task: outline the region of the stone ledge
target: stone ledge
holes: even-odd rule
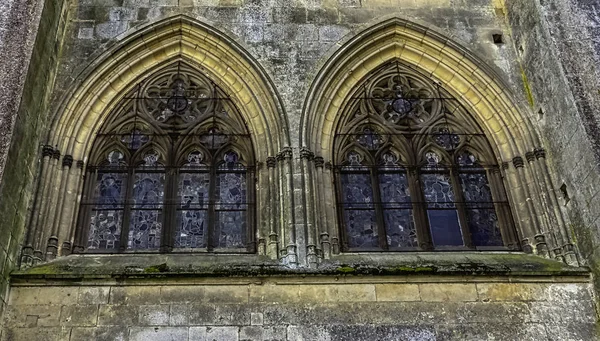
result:
[[[453,252],[448,253],[372,254],[346,254],[324,262],[316,269],[287,267],[265,257],[250,255],[163,254],[89,255],[74,255],[62,258],[24,270],[13,272],[10,277],[13,284],[38,280],[49,280],[70,281],[102,279],[128,279],[132,280],[150,278],[158,279],[213,278],[243,278],[272,277],[291,278],[299,276],[316,278],[335,276],[341,276],[345,278],[360,278],[376,276],[383,278],[390,277],[428,277],[428,281],[449,277],[468,276],[476,280],[478,276],[489,280],[489,276],[517,276],[545,278],[549,280],[563,276],[571,277],[580,277],[579,281],[589,281],[589,269],[582,267],[572,267],[556,261],[521,253],[493,253]]]

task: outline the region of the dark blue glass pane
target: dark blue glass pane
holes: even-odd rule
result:
[[[347,234],[348,246],[351,248],[374,248],[379,247],[378,236],[375,214],[375,210],[344,210],[344,219],[347,230]]]
[[[462,234],[459,221],[458,220],[458,215],[456,210],[428,210],[428,215],[433,242],[434,246],[459,246],[463,245]]]
[[[472,241],[475,246],[502,246],[503,244],[502,238],[498,224],[498,219],[494,207],[489,205],[490,208],[467,208],[467,219]]]
[[[107,249],[118,249],[120,244],[120,237],[123,220],[123,211],[119,210],[98,210],[100,211],[93,210],[91,216],[90,229],[88,239],[88,249],[98,250]]]
[[[177,224],[175,240],[175,248],[206,248],[207,211],[203,210],[179,210],[177,213]]]
[[[418,246],[415,224],[413,219],[412,210],[395,208],[396,209],[387,209],[383,211],[386,230],[387,243],[389,247],[393,248],[410,247],[414,247]]]
[[[244,231],[246,230],[247,216],[246,211],[218,211],[216,215],[215,229],[216,247],[221,248],[246,248],[246,240]]]
[[[369,174],[361,173],[346,173],[341,176],[343,199],[343,203],[348,207],[362,207],[373,204],[373,192],[371,182],[371,178]]]
[[[124,198],[126,190],[127,174],[123,173],[99,173],[97,179],[94,201],[96,204],[96,208],[103,209],[118,208],[122,208],[124,204]]]
[[[131,216],[128,245],[128,248],[133,249],[156,249],[160,247],[160,240],[162,228],[162,210],[131,210]]]
[[[164,173],[135,173],[135,181],[133,189],[133,200],[135,208],[162,208],[164,193],[164,185],[165,177]]]

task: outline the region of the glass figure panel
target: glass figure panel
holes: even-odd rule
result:
[[[406,174],[398,172],[399,173],[379,173],[379,183],[383,210],[386,232],[388,246],[393,248],[406,247],[414,247],[418,246],[416,233],[416,229],[413,218],[411,201]]]
[[[455,196],[452,185],[450,176],[448,174],[438,173],[432,174],[422,174],[423,192],[429,208],[455,208]]]
[[[383,141],[382,137],[370,128],[364,128],[362,134],[357,137],[357,142],[364,147],[369,150],[377,150],[381,145]]]
[[[495,211],[492,196],[487,177],[485,173],[461,173],[460,180],[465,200],[467,204],[467,219],[473,243],[476,246],[502,246],[503,243],[499,227],[498,218]]]
[[[93,250],[114,250],[119,248],[120,242],[121,229],[123,221],[123,210],[92,210],[90,226],[87,248]]]
[[[370,174],[366,173],[343,173],[341,176],[343,202],[348,208],[355,207],[360,207],[366,204],[373,206],[373,192]]]
[[[128,244],[128,248],[133,249],[156,249],[160,247],[160,242],[162,227],[162,210],[131,210],[130,225]]]
[[[217,175],[216,191],[218,196],[216,209],[219,209],[226,205],[229,208],[242,209],[246,209],[246,199],[247,195],[246,180],[246,174],[241,172],[237,173],[221,173]]]
[[[246,248],[246,240],[245,235],[247,220],[247,211],[216,211],[215,233],[214,236],[216,240],[215,246],[218,248]],[[232,208],[236,205],[225,207],[226,208]]]
[[[208,222],[207,219],[208,215],[206,210],[177,210],[177,225],[175,239],[175,248],[207,248],[207,226]]]
[[[429,223],[433,241],[435,246],[457,246],[464,245],[462,235],[458,214],[455,208],[455,196],[452,185],[450,175],[442,173],[434,173],[432,174],[422,174],[422,181],[423,191],[427,204]]]
[[[181,209],[207,209],[209,202],[209,187],[210,177],[208,173],[179,173],[179,191],[178,189],[179,196],[179,205]]]
[[[124,144],[128,146],[129,149],[133,150],[137,150],[140,148],[149,141],[149,136],[138,130],[132,130],[130,134],[123,135],[121,140]]]
[[[107,173],[99,172],[97,178],[94,197],[95,207],[101,209],[122,208],[124,204],[124,198],[127,186],[127,173]]]
[[[379,239],[375,213],[375,210],[362,210],[344,209],[344,219],[347,232],[347,237],[348,247],[353,248],[379,248]]]
[[[410,209],[395,208],[391,207],[383,210],[386,232],[387,243],[390,248],[417,247],[418,245],[416,230],[413,217],[412,210]]]
[[[428,210],[428,215],[432,237],[434,246],[464,246],[461,229],[458,219],[458,215],[456,210]]]
[[[164,193],[165,173],[135,173],[135,182],[133,188],[133,208],[153,208],[157,209],[162,208]]]
[[[493,206],[481,205],[471,205],[467,204],[467,221],[471,235],[473,245],[478,246],[504,246],[499,227],[498,217],[497,217],[496,212]]]

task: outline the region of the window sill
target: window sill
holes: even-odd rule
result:
[[[37,280],[65,280],[76,281],[100,279],[182,278],[203,277],[227,277],[231,278],[281,276],[338,276],[355,277],[378,276],[401,276],[405,277],[417,275],[426,276],[431,280],[436,277],[455,276],[485,277],[492,276],[511,276],[542,277],[562,276],[589,277],[589,269],[584,267],[572,267],[556,261],[522,253],[508,252],[483,253],[478,252],[421,252],[417,253],[348,253],[334,256],[331,260],[324,260],[317,269],[299,268],[293,269],[282,265],[278,262],[261,256],[244,254],[126,254],[100,255],[73,255],[11,273],[12,282],[29,282]]]

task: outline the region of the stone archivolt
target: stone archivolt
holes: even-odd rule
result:
[[[367,29],[352,38],[330,56],[316,77],[307,96],[301,120],[299,149],[292,149],[285,112],[271,83],[259,64],[237,44],[221,33],[201,23],[179,16],[153,24],[134,33],[92,63],[59,108],[48,139],[51,152],[44,153],[37,196],[23,253],[22,264],[26,266],[70,252],[76,231],[86,227],[76,225],[79,202],[84,180],[85,168],[98,152],[93,145],[95,138],[126,95],[132,93],[141,80],[158,75],[174,63],[200,71],[231,99],[250,134],[257,164],[266,163],[268,167],[256,167],[256,237],[258,253],[293,267],[299,265],[316,267],[323,260],[337,257],[341,252],[331,163],[335,164],[335,137],[343,122],[351,122],[353,112],[344,112],[364,80],[384,65],[398,63],[416,71],[428,92],[436,91],[433,83],[460,103],[454,107],[472,114],[474,121],[466,129],[480,127],[490,141],[488,154],[498,156],[492,163],[503,164],[539,150],[539,139],[495,72],[465,49],[434,31],[399,19],[388,20]],[[577,264],[570,237],[556,199],[543,153],[537,152],[528,162],[499,170],[505,182],[523,250]],[[197,107],[186,111],[196,113],[178,118],[182,129],[202,115],[203,108]],[[405,118],[387,107],[375,108],[386,121],[396,122]],[[434,114],[435,104],[421,104],[412,120],[418,120]],[[169,119],[164,112],[145,112],[146,119],[153,118],[159,127]],[[391,107],[411,104],[397,97]],[[55,156],[59,150],[65,155],[61,164]],[[184,103],[165,103],[175,109]],[[80,167],[73,168],[70,160],[77,160]],[[193,81],[188,79],[185,85],[193,88]]]

